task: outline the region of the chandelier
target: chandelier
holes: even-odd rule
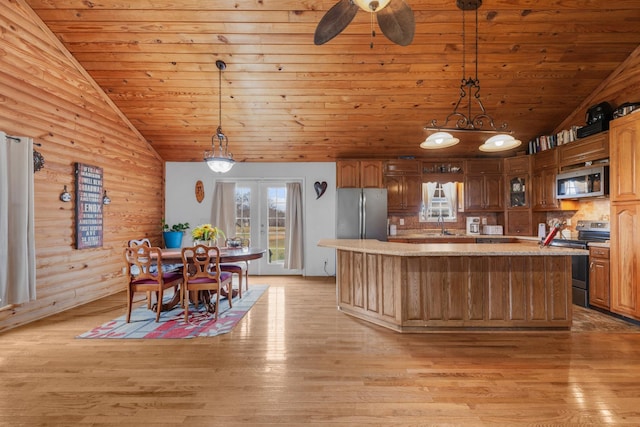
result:
[[[215,134],[211,137],[212,145],[212,151],[204,151],[204,160],[213,172],[222,173],[228,172],[233,166],[235,162],[232,155],[228,150],[228,139],[222,130],[222,114],[221,91],[221,81],[222,71],[226,69],[226,63],[221,60],[217,60],[216,65],[219,71],[219,124]],[[215,141],[216,137],[218,141],[218,148],[216,154],[216,146]]]
[[[522,142],[510,136],[511,132],[506,122],[496,128],[494,119],[487,113],[480,97],[480,83],[478,77],[478,8],[482,5],[482,0],[456,0],[456,5],[462,12],[462,34],[463,42],[462,75],[459,98],[456,103],[453,111],[446,118],[444,124],[439,125],[434,118],[425,130],[435,132],[428,136],[425,141],[420,144],[420,148],[431,149],[436,149],[448,147],[458,143],[459,139],[454,137],[450,132],[470,132],[496,134],[479,147],[480,151],[490,152],[508,150],[519,146]],[[475,77],[466,77],[466,49],[465,10],[475,10]],[[477,107],[473,109],[474,101]]]

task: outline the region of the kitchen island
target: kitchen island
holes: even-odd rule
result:
[[[586,250],[551,247],[540,248],[537,244],[525,243],[481,244],[467,243],[417,244],[385,242],[374,240],[323,239],[317,245],[337,249],[337,271],[336,276],[338,308],[346,314],[401,332],[542,329],[570,330],[572,322],[571,295],[571,255],[588,255]]]

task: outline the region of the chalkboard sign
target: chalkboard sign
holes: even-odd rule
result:
[[[79,249],[102,247],[103,243],[103,206],[102,202],[103,184],[103,170],[101,168],[80,163],[76,163],[76,199],[76,248]]]

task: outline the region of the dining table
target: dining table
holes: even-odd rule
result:
[[[266,252],[266,249],[255,247],[241,247],[237,248],[227,247],[218,247],[220,255],[220,264],[226,263],[245,262],[262,258]],[[182,263],[182,248],[161,248],[161,254],[163,263]],[[166,311],[171,309],[180,302],[180,292],[175,292],[175,293],[172,299],[162,305],[162,311]]]

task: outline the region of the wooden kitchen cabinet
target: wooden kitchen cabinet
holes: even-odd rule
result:
[[[336,184],[337,188],[384,188],[383,177],[383,162],[379,160],[342,160],[336,162],[336,172],[337,176]]]
[[[417,214],[420,209],[422,201],[422,179],[421,175],[391,175],[385,177],[385,181],[387,190],[387,208],[389,213],[402,214]]]
[[[464,185],[465,211],[486,211],[490,212],[501,211],[504,209],[504,178],[502,174],[503,168],[503,159],[483,159],[481,160],[467,160],[465,165],[466,171]]]
[[[534,211],[549,211],[560,210],[560,204],[556,197],[556,177],[558,170],[558,152],[556,148],[537,153],[533,155],[531,167],[532,167],[531,181],[532,191],[532,207]]]
[[[616,313],[640,320],[640,245],[636,244],[640,234],[640,203],[631,202],[629,203],[612,203],[611,226],[611,293],[610,310]]]
[[[636,113],[610,121],[610,198],[611,202],[640,201],[640,116]]]
[[[559,167],[562,168],[566,166],[582,165],[583,167],[586,162],[599,160],[609,158],[609,132],[604,131],[560,146],[558,148]]]
[[[640,246],[637,242],[640,231],[640,117],[636,112],[611,121],[609,133],[610,145],[610,189],[611,211],[611,259],[610,263],[611,293],[610,309],[612,312],[640,320]]]
[[[492,174],[466,174],[465,179],[465,189],[464,193],[465,199],[465,211],[485,211],[489,212],[502,211],[504,208],[504,199],[503,195],[504,189],[504,179],[502,175]]]
[[[507,210],[505,222],[506,222],[505,233],[507,235],[530,236],[537,235],[537,223],[546,222],[546,213],[542,212],[533,212],[529,209],[525,210]]]
[[[597,247],[590,247],[590,254],[589,285],[589,304],[603,309],[610,310],[610,252],[609,248]]]

